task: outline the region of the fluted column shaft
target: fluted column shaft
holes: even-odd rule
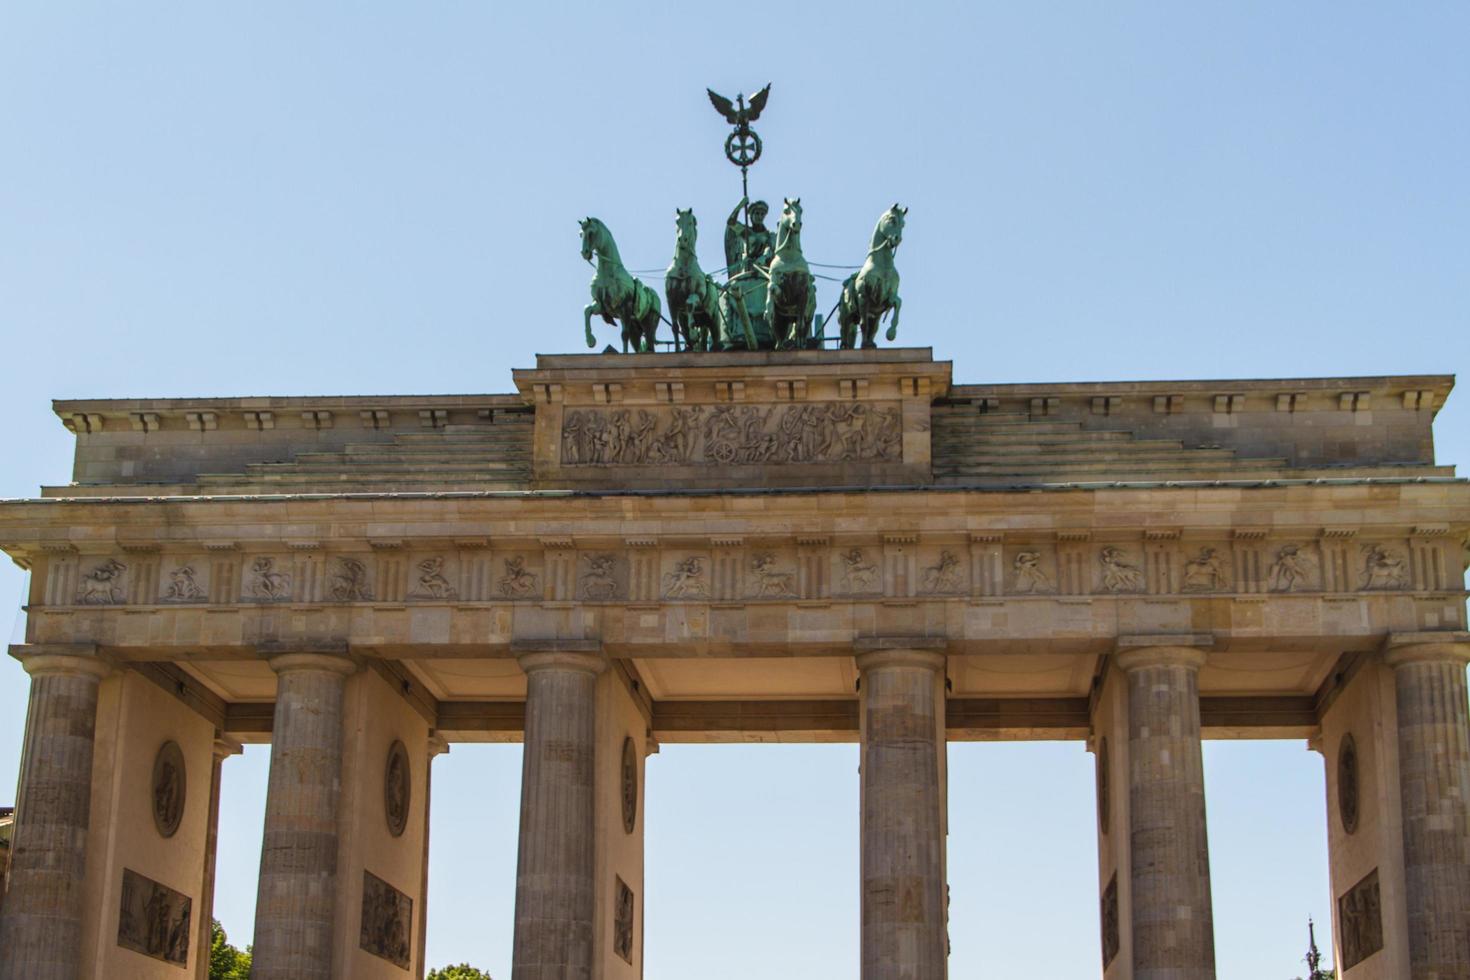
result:
[[[920,650],[879,650],[857,656],[861,677],[862,738],[861,792],[862,980],[945,980],[947,958],[946,901],[939,729],[943,717],[936,692],[946,662],[942,654]]]
[[[512,980],[589,980],[593,960],[595,821],[594,771],[596,683],[605,662],[598,656],[585,653],[540,652],[519,657],[528,682],[526,707]]]
[[[333,933],[337,894],[337,866],[343,738],[343,707],[346,678],[358,668],[347,657],[318,654],[290,654],[269,660],[278,680],[254,935],[253,980],[332,980]]]
[[[1200,727],[1198,669],[1206,661],[1203,651],[1182,647],[1139,647],[1118,654],[1117,663],[1127,676],[1129,713],[1129,766],[1133,980],[1212,980],[1216,976]]]
[[[1470,659],[1470,644],[1428,643],[1391,647],[1386,656],[1395,676],[1410,963],[1415,980],[1470,980],[1470,708],[1467,704],[1466,664]]]
[[[22,655],[22,664],[32,678],[13,834],[9,888],[0,918],[0,980],[76,980],[80,972],[81,926],[98,689],[109,668],[94,656]]]

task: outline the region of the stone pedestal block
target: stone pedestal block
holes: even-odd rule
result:
[[[1213,980],[1215,972],[1212,912],[1200,730],[1198,671],[1206,660],[1203,651],[1187,647],[1143,646],[1120,652],[1116,661],[1127,677],[1129,724],[1129,796],[1132,953],[1134,980]]]
[[[76,980],[82,960],[83,894],[99,682],[109,668],[95,656],[20,654],[31,684],[12,849],[9,889],[0,919],[0,977],[4,980]]]
[[[947,973],[946,894],[943,829],[943,682],[945,659],[939,652],[913,649],[877,649],[856,657],[861,676],[862,779],[861,866],[862,902],[862,977],[866,980],[943,980]]]
[[[343,705],[345,679],[357,670],[356,662],[343,656],[316,654],[287,654],[270,659],[278,679],[268,791],[255,924],[253,970],[254,980],[333,980],[333,938],[338,892],[338,823],[342,773]]]
[[[1470,980],[1470,709],[1467,705],[1466,665],[1470,660],[1470,643],[1413,642],[1391,645],[1384,659],[1393,668],[1395,684],[1409,949],[1412,976],[1425,980]]]

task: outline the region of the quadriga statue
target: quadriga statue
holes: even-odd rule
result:
[[[907,210],[896,204],[881,215],[871,239],[865,262],[859,270],[844,281],[837,313],[840,330],[840,343],[843,350],[857,347],[859,329],[863,348],[876,348],[876,337],[881,318],[891,311],[891,319],[885,338],[891,342],[896,339],[901,307],[899,292],[900,277],[894,262],[894,255],[901,242]]]

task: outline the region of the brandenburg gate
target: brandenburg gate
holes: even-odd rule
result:
[[[959,385],[926,348],[543,355],[503,395],[63,401],[54,410],[76,439],[75,482],[0,505],[0,548],[31,573],[25,643],[10,647],[32,678],[12,858],[0,913],[0,976],[8,980],[206,976],[220,784],[242,742],[272,744],[254,943],[259,980],[422,977],[432,760],[457,740],[524,743],[514,943],[514,980],[635,980],[644,966],[644,769],[661,742],[848,741],[861,743],[861,957],[865,980],[940,980],[965,924],[947,921],[946,840],[946,743],[959,740],[1083,739],[1096,757],[1099,971],[1108,980],[1214,977],[1202,738],[1305,738],[1323,757],[1337,964],[1346,980],[1470,978],[1470,721],[1463,541],[1470,535],[1470,486],[1434,461],[1431,423],[1452,382],[1439,376],[1094,384]]]

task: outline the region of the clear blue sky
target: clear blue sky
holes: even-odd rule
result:
[[[763,198],[803,197],[807,256],[825,262],[856,262],[880,210],[897,200],[911,208],[903,252],[904,342],[934,346],[963,382],[1291,376],[1458,371],[1470,364],[1470,4],[1305,3],[567,4],[463,3],[7,4],[0,39],[0,407],[6,420],[0,496],[23,496],[69,477],[70,438],[48,409],[51,397],[503,391],[534,353],[578,350],[588,270],[577,255],[577,218],[602,216],[632,268],[664,266],[672,253],[674,208],[693,206],[704,223],[703,263],[719,266],[718,228],[740,185],[718,150],[724,130],[702,94],[775,83],[752,189]],[[857,783],[855,747],[668,747],[648,764],[648,980],[760,977],[847,980],[857,974]],[[1079,744],[952,746],[953,977],[1096,977],[1099,961],[1090,758]],[[1307,915],[1328,921],[1323,766],[1300,742],[1207,744],[1206,768],[1221,980],[1284,980],[1299,971]],[[430,962],[471,960],[508,979],[519,760],[515,746],[459,746],[435,765]],[[235,939],[250,935],[267,750],[227,763],[218,912]],[[0,802],[14,783],[27,683],[7,658],[0,679]],[[1440,460],[1470,463],[1470,392],[1459,392],[1438,419]],[[18,608],[25,580],[8,562],[0,571],[0,610]]]

